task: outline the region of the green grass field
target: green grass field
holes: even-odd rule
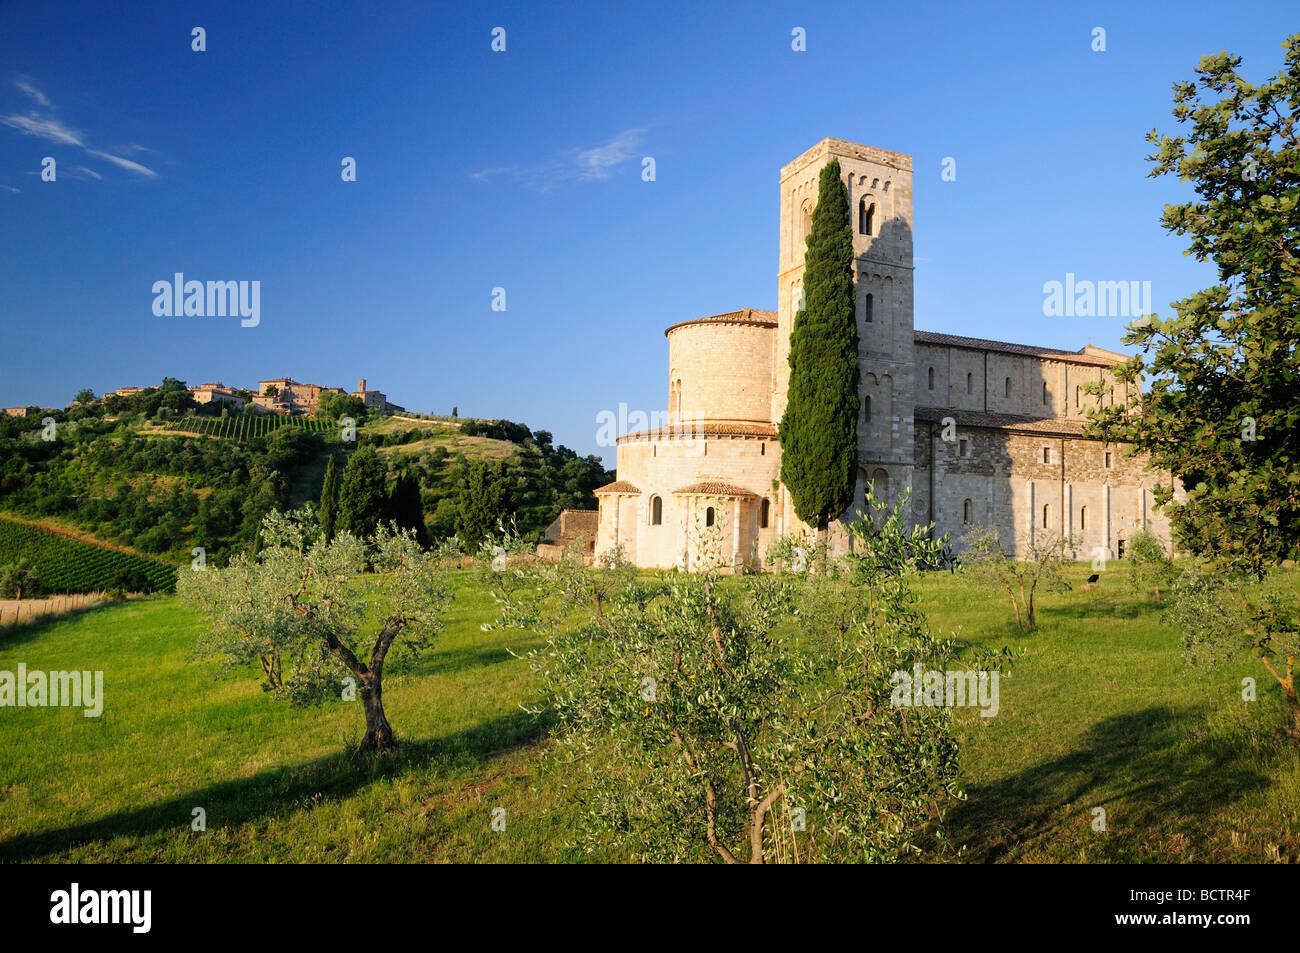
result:
[[[0,860],[71,862],[281,862],[560,861],[585,859],[566,846],[574,823],[557,769],[539,758],[546,730],[518,707],[537,690],[526,664],[510,655],[537,641],[526,633],[479,631],[495,610],[472,573],[451,580],[456,593],[439,646],[417,673],[385,680],[388,716],[404,744],[400,754],[366,770],[351,766],[343,747],[363,730],[360,704],[337,702],[318,709],[296,710],[263,694],[253,671],[217,678],[215,664],[186,659],[203,622],[171,597],[126,603],[0,633],[0,669],[103,669],[106,710],[95,720],[71,708],[0,708]],[[1279,742],[1280,694],[1257,661],[1246,659],[1209,671],[1185,666],[1177,635],[1160,623],[1158,606],[1130,594],[1113,567],[1100,590],[1046,596],[1037,633],[1018,635],[1007,604],[959,576],[933,575],[919,586],[933,627],[966,643],[1026,649],[1001,681],[1001,713],[987,720],[970,708],[956,713],[967,798],[950,813],[949,828],[969,861],[1260,862],[1300,860],[1300,752]],[[1259,681],[1260,701],[1242,703],[1239,682],[1248,674]],[[1092,831],[1093,808],[1106,809],[1107,832]],[[191,831],[193,808],[206,811],[207,832]],[[506,809],[506,830],[492,831],[491,812]]]

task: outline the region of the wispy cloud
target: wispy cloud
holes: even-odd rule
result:
[[[637,156],[641,139],[646,130],[641,128],[631,128],[617,134],[605,143],[586,149],[572,149],[551,160],[534,165],[512,165],[487,168],[471,174],[472,179],[483,181],[501,178],[511,179],[531,188],[546,191],[566,182],[577,181],[603,181],[612,178],[618,167]]]
[[[581,171],[578,177],[583,180],[604,180],[610,178],[613,170],[635,156],[644,129],[630,129],[622,132],[603,145],[578,152],[576,159],[577,166]]]
[[[77,167],[77,171],[90,176],[97,180],[102,180],[103,176],[93,170],[83,166]]]
[[[25,134],[30,135],[58,144],[85,148],[79,132],[70,128],[57,119],[41,118],[34,114],[33,115],[16,115],[0,116],[0,122]]]
[[[141,164],[114,154],[91,148],[85,141],[84,134],[51,115],[42,115],[39,110],[32,110],[25,114],[0,115],[0,125],[7,126],[20,132],[55,144],[80,148],[89,155],[135,173],[149,177],[157,177],[157,173]],[[13,85],[31,98],[45,109],[50,110],[54,108],[48,98],[27,78],[19,76],[13,80]],[[82,167],[85,171],[102,181],[103,176]],[[133,145],[137,151],[146,151],[146,147]]]
[[[87,149],[90,155],[97,157],[128,170],[151,177],[156,177],[156,173],[152,170],[131,160],[100,151]]]
[[[22,191],[15,187],[10,186],[6,185],[0,185],[0,189],[2,189],[11,193],[19,193]]]
[[[36,101],[38,105],[44,108],[52,108],[52,104],[45,94],[35,87],[28,78],[21,76],[17,76],[13,81],[14,87],[20,90]]]

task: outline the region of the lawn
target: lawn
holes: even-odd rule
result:
[[[0,632],[0,669],[102,669],[106,710],[97,720],[67,708],[0,708],[0,860],[75,862],[559,861],[584,859],[566,845],[574,823],[558,769],[539,758],[546,730],[520,708],[537,690],[526,664],[509,654],[537,643],[527,633],[479,630],[495,609],[473,573],[457,573],[450,582],[456,595],[437,649],[415,673],[384,680],[388,717],[404,743],[400,754],[366,770],[353,767],[343,750],[364,728],[359,703],[335,702],[316,709],[294,709],[263,694],[252,671],[219,677],[214,663],[187,658],[203,620],[170,597],[132,602]],[[967,799],[950,812],[950,829],[970,861],[1296,861],[1300,855],[1300,754],[1277,741],[1281,697],[1259,662],[1245,659],[1211,670],[1185,666],[1177,634],[1160,623],[1158,606],[1127,591],[1121,567],[1108,570],[1100,590],[1046,596],[1038,632],[1017,634],[1009,605],[960,576],[933,575],[919,586],[933,627],[969,645],[1009,646],[1026,652],[1002,678],[1000,714],[982,719],[973,708],[956,713]],[[1242,676],[1258,679],[1260,701],[1241,701]],[[207,831],[191,830],[194,808],[205,811]],[[1106,810],[1107,831],[1091,829],[1097,807]],[[505,831],[492,830],[495,808],[505,809]]]

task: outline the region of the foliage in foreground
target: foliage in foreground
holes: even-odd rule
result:
[[[1166,617],[1182,631],[1184,648],[1191,663],[1222,662],[1242,654],[1256,656],[1281,688],[1291,721],[1286,733],[1292,742],[1300,746],[1300,694],[1297,690],[1296,661],[1300,651],[1300,594],[1292,582],[1268,587],[1244,573],[1207,572],[1205,565],[1192,565],[1177,578]]]
[[[525,625],[548,636],[546,644],[526,656],[546,687],[543,707],[555,718],[553,757],[560,763],[581,814],[580,845],[591,853],[611,846],[647,861],[801,862],[846,860],[889,861],[943,847],[942,817],[959,792],[951,712],[943,707],[892,705],[893,673],[940,667],[952,648],[932,638],[911,587],[916,571],[943,564],[945,542],[902,535],[902,509],[854,526],[855,552],[827,573],[748,576],[723,583],[714,567],[695,574],[666,574],[647,581],[620,567],[593,572],[572,561],[549,567],[506,565],[496,574],[502,625]],[[716,529],[700,541],[702,552],[720,553]]]
[[[1189,237],[1188,254],[1217,265],[1218,283],[1173,304],[1173,318],[1151,316],[1135,322],[1125,340],[1142,351],[1117,369],[1119,379],[1128,383],[1129,401],[1102,407],[1093,415],[1092,436],[1127,443],[1183,482],[1185,498],[1178,501],[1171,486],[1156,486],[1156,502],[1168,512],[1179,548],[1209,561],[1180,580],[1173,615],[1193,653],[1229,655],[1249,648],[1282,687],[1291,715],[1290,738],[1300,745],[1300,706],[1294,672],[1300,599],[1269,585],[1266,577],[1300,553],[1300,471],[1294,456],[1300,441],[1300,220],[1300,140],[1295,123],[1300,112],[1300,33],[1284,40],[1284,70],[1256,86],[1239,73],[1241,58],[1224,52],[1200,59],[1195,80],[1175,84],[1173,116],[1184,128],[1177,136],[1150,132],[1152,176],[1175,175],[1194,186],[1195,200],[1165,207],[1162,222],[1168,232]],[[1138,385],[1145,376],[1151,383],[1146,395]]]
[[[1156,501],[1170,517],[1180,549],[1224,561],[1258,575],[1296,554],[1300,541],[1300,474],[1294,451],[1300,444],[1300,275],[1300,145],[1296,125],[1300,102],[1300,33],[1285,40],[1285,69],[1260,85],[1250,84],[1238,70],[1242,58],[1223,53],[1201,58],[1194,81],[1174,84],[1174,117],[1184,127],[1177,136],[1150,132],[1152,176],[1175,175],[1195,188],[1194,200],[1165,207],[1162,222],[1168,232],[1189,237],[1188,255],[1217,265],[1218,283],[1172,304],[1174,317],[1148,316],[1134,322],[1124,342],[1141,348],[1139,354],[1117,368],[1117,379],[1128,382],[1128,402],[1113,402],[1096,410],[1091,434],[1149,455],[1153,466],[1178,476],[1186,490],[1185,500],[1175,499],[1172,485],[1156,486]]]

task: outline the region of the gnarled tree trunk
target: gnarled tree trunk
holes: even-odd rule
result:
[[[366,723],[366,730],[358,750],[359,755],[374,751],[384,751],[395,747],[393,732],[384,712],[382,696],[382,683],[377,673],[372,671],[362,682],[360,689]]]

